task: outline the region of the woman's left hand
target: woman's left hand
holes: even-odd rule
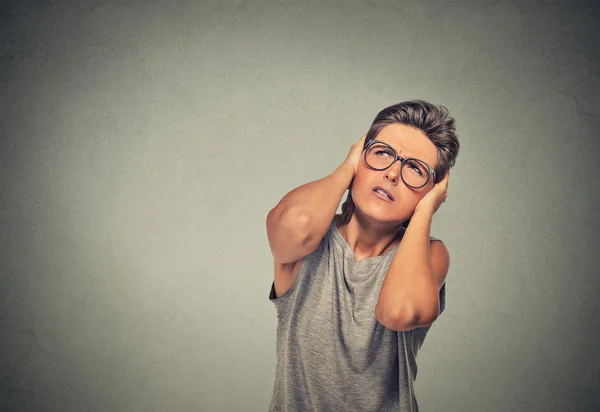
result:
[[[419,210],[422,212],[428,212],[432,215],[438,210],[441,205],[446,199],[448,195],[447,194],[449,175],[450,172],[448,171],[442,180],[435,184],[433,188],[420,200],[415,209],[415,213]]]

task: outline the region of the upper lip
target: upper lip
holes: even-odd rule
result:
[[[375,191],[379,189],[383,191],[389,196],[392,201],[394,201],[394,198],[388,189],[383,188],[385,187],[379,186],[375,186],[373,189],[373,191]]]

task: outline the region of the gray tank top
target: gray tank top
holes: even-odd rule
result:
[[[339,231],[334,218],[328,231],[314,252],[304,257],[297,278],[289,290],[280,297],[276,297],[273,282],[269,296],[277,311],[277,357],[274,387],[269,411],[345,411],[402,411],[418,412],[418,407],[413,386],[417,373],[416,356],[430,327],[419,328],[404,332],[396,332],[381,325],[375,318],[375,307],[384,278],[399,245],[381,255],[364,259],[357,263],[353,251]],[[440,310],[445,308],[445,283],[440,290]]]

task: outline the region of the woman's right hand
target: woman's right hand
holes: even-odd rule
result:
[[[363,151],[364,143],[366,137],[366,133],[356,142],[352,145],[348,154],[345,160],[346,163],[352,166],[353,176],[355,176],[360,160]]]

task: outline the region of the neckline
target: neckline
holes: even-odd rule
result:
[[[381,255],[364,258],[361,261],[357,262],[354,252],[343,236],[342,236],[336,223],[336,218],[334,217],[330,228],[332,229],[333,235],[338,241],[338,242],[342,244],[344,249],[349,253],[352,258],[352,262],[357,265],[362,264],[363,262],[367,263],[372,262],[377,262],[381,260],[395,252],[398,247],[400,243],[399,242],[393,247],[389,250]]]

